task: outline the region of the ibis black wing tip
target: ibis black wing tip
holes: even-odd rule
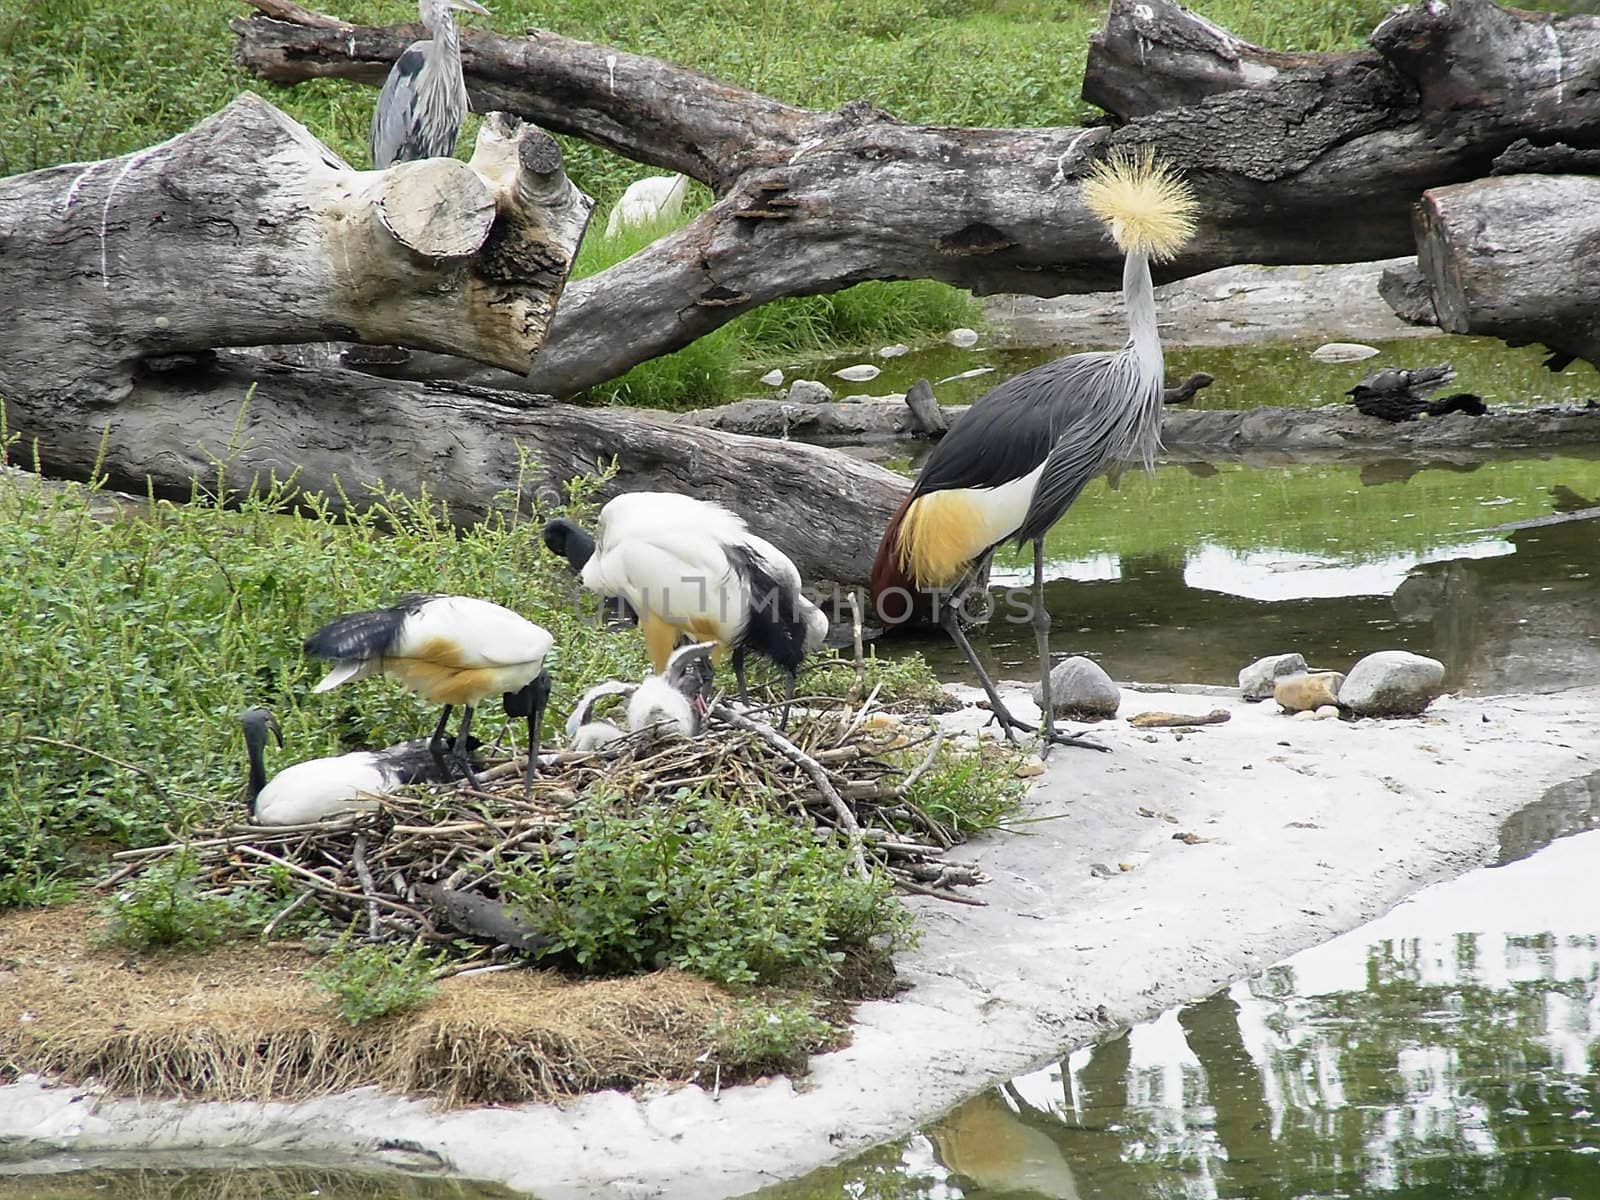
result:
[[[336,618],[314,631],[303,641],[303,651],[309,656],[332,660],[363,658],[381,654],[390,648],[412,609],[403,603],[388,608],[347,614]]]

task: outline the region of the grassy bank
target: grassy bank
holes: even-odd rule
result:
[[[1104,19],[1104,4],[861,0],[704,3],[679,0],[644,7],[604,5],[591,0],[505,0],[487,24],[506,33],[534,26],[665,58],[804,107],[826,109],[863,96],[909,121],[974,125],[1043,125],[1081,122],[1095,113],[1078,95],[1089,35]],[[268,96],[354,164],[363,165],[374,90],[328,79],[283,89],[254,79],[234,66],[228,19],[248,10],[233,0],[128,0],[22,0],[0,11],[0,84],[13,101],[0,111],[0,175],[119,154],[172,137],[249,87]],[[657,406],[691,406],[724,400],[739,390],[738,368],[770,365],[806,352],[921,340],[978,319],[967,293],[932,283],[875,283],[839,295],[777,302],[681,352],[642,366],[593,393],[597,400]],[[1257,6],[1228,0],[1202,7],[1206,15],[1250,39],[1289,49],[1329,49],[1359,43],[1387,6],[1375,0],[1345,0],[1315,8],[1285,0]],[[575,140],[564,138],[569,174],[601,203],[578,270],[585,274],[624,257],[636,243],[613,244],[604,239],[605,214],[629,182],[656,171]],[[416,18],[410,3],[360,0],[336,6],[338,15],[352,21],[395,22]],[[710,195],[697,185],[689,209],[706,204]],[[466,153],[476,126],[469,121],[461,153]]]

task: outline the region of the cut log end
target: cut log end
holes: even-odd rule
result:
[[[474,254],[484,245],[494,224],[497,206],[491,190],[475,171],[455,159],[438,158],[398,164],[385,172],[376,204],[380,222],[400,246],[429,260],[464,259]]]

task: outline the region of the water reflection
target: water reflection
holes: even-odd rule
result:
[[[1131,1200],[1364,1200],[1543,1200],[1600,1197],[1600,1088],[1594,1070],[1600,1050],[1600,890],[1591,885],[1600,864],[1600,831],[1568,838],[1528,858],[1427,890],[1372,924],[1292,958],[1251,980],[979,1096],[920,1134],[771,1194],[793,1200],[854,1196],[983,1200],[1061,1197]]]

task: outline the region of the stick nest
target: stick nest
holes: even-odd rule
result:
[[[689,788],[710,787],[746,798],[758,797],[815,826],[818,839],[837,839],[850,849],[857,874],[885,871],[901,890],[972,904],[983,903],[959,890],[985,882],[978,868],[945,857],[961,839],[958,832],[930,815],[912,799],[918,783],[934,765],[944,740],[938,730],[874,708],[875,693],[862,704],[826,697],[799,702],[787,735],[749,713],[716,704],[698,737],[655,740],[637,733],[599,753],[560,752],[544,756],[530,796],[524,796],[521,758],[501,762],[478,774],[486,789],[435,788],[379,797],[378,810],[310,825],[273,827],[230,825],[165,844],[119,852],[119,866],[96,886],[108,890],[177,855],[191,855],[207,894],[254,892],[282,904],[267,933],[292,913],[314,908],[339,923],[361,922],[374,940],[419,940],[451,948],[461,971],[482,963],[497,944],[537,953],[541,939],[494,893],[497,866],[571,835],[570,816],[581,795],[600,794],[622,812]]]

